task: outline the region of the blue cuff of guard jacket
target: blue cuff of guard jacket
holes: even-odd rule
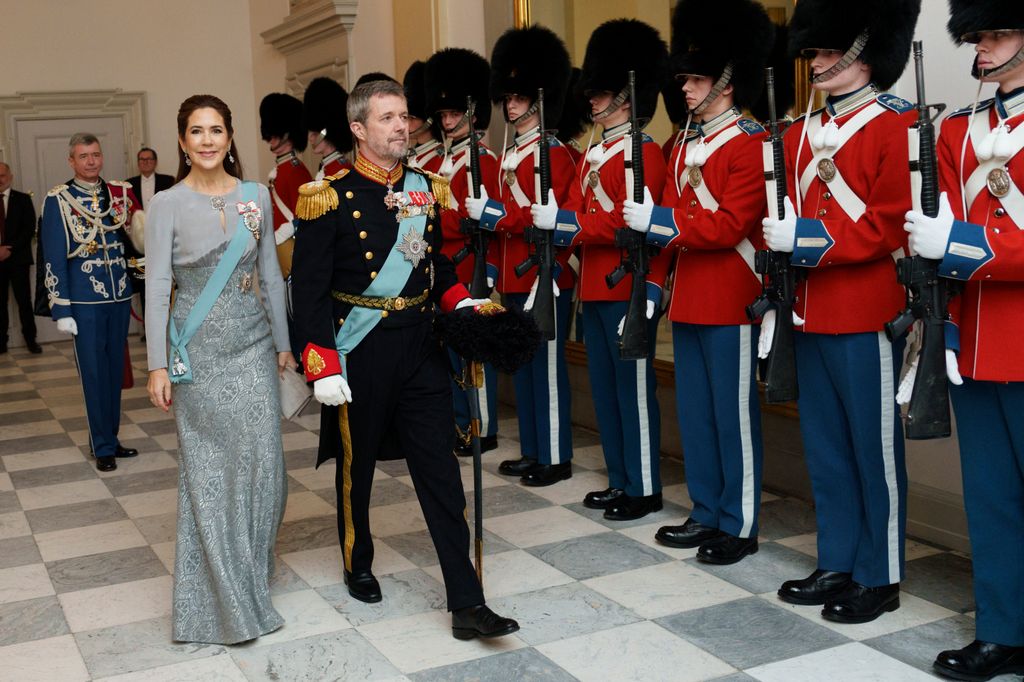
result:
[[[944,256],[939,267],[939,274],[944,277],[965,281],[971,279],[978,269],[994,258],[994,254],[987,241],[984,227],[975,224],[954,220]]]
[[[485,204],[479,223],[480,227],[489,231],[495,231],[498,224],[507,214],[503,204],[492,199],[488,199]]]
[[[946,349],[952,350],[958,353],[960,352],[960,333],[959,326],[955,323],[947,319],[944,324],[944,336]]]
[[[582,230],[575,212],[561,209],[557,213],[554,234],[554,242],[557,246],[564,247],[571,246],[575,238]]]
[[[675,223],[673,209],[656,205],[653,210],[647,235],[647,243],[663,248],[667,247],[673,240],[679,236],[680,232]]]
[[[491,279],[492,281],[497,282],[498,278],[499,271],[496,265],[490,263],[486,263],[485,270],[486,277]]]
[[[655,303],[656,309],[659,307],[662,299],[663,292],[663,288],[657,284],[649,281],[646,281],[646,291],[647,299]]]
[[[791,257],[791,263],[796,266],[807,267],[817,267],[827,252],[835,243],[821,220],[797,218],[794,250]]]

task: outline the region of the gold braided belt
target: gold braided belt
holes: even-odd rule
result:
[[[420,305],[428,300],[429,290],[425,290],[422,294],[411,298],[407,297],[376,297],[348,294],[336,291],[332,291],[333,298],[339,301],[350,305],[373,309],[389,311],[401,311],[407,308]]]

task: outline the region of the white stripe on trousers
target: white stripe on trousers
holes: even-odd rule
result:
[[[641,465],[641,474],[644,496],[653,495],[653,485],[651,465],[649,414],[648,414],[646,378],[647,374],[646,359],[636,360],[637,394]]]
[[[742,476],[741,509],[743,524],[738,537],[746,538],[750,536],[757,511],[754,507],[755,492],[754,487],[754,456],[752,443],[750,418],[751,364],[752,341],[754,330],[753,325],[739,326],[739,365],[738,396],[739,422],[741,445]]]
[[[483,438],[488,434],[490,418],[488,405],[489,405],[487,389],[487,377],[488,369],[486,365],[481,365],[484,374],[484,378],[478,390],[478,400],[480,415],[480,437]],[[467,399],[470,397],[467,393]]]
[[[548,394],[550,463],[553,465],[561,463],[559,445],[560,440],[559,401],[557,369],[557,345],[559,341],[556,327],[556,339],[547,342],[547,353],[546,357],[547,363],[547,374]]]
[[[887,526],[889,583],[892,584],[900,582],[899,544],[900,540],[899,525],[899,496],[894,447],[894,425],[896,404],[894,394],[893,361],[892,346],[883,332],[878,332],[881,396],[880,412],[881,420],[881,442],[885,480],[888,494],[889,512]]]

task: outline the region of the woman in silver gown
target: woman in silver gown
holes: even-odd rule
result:
[[[172,385],[168,374],[168,318],[172,278],[177,285],[172,315],[179,330],[224,253],[245,209],[229,110],[219,98],[199,94],[184,101],[178,114],[179,166],[177,185],[156,195],[148,206],[145,236],[147,298],[146,319],[150,399],[167,412],[173,395],[179,445],[179,489],[173,613],[173,640],[228,644],[249,640],[279,628],[284,622],[271,603],[269,587],[276,534],[284,512],[287,490],[280,427],[278,372],[295,370],[288,339],[284,287],[276,257],[271,201],[267,188],[259,184],[256,203],[261,215],[239,261],[202,325],[186,345],[192,382]]]

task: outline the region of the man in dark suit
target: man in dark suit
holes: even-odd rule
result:
[[[7,352],[8,330],[8,287],[12,289],[18,306],[22,331],[28,350],[33,353],[42,353],[41,348],[36,342],[36,333],[31,296],[30,277],[30,267],[33,263],[31,245],[36,223],[35,212],[30,195],[12,189],[13,174],[9,164],[0,162],[0,354]]]
[[[142,147],[137,154],[137,163],[140,174],[127,180],[131,185],[134,193],[139,202],[140,207],[144,210],[155,193],[170,188],[174,183],[174,178],[169,175],[156,173],[158,159],[156,151],[147,147]]]

